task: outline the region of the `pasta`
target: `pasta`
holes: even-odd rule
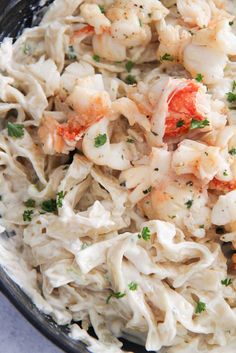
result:
[[[92,353],[122,353],[121,337],[145,346],[146,350],[162,353],[234,353],[236,348],[236,260],[234,252],[236,248],[236,56],[236,2],[228,0],[56,0],[49,7],[39,25],[25,30],[15,42],[6,37],[0,46],[0,211],[1,215],[0,264],[34,302],[41,311],[51,316],[60,325],[69,325],[72,339],[84,341]],[[227,242],[233,251],[231,260],[227,262],[224,249]],[[95,330],[96,339],[87,332],[90,326]]]

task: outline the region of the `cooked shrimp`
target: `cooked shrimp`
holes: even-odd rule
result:
[[[180,11],[181,16],[185,22],[193,26],[197,26],[201,27],[208,26],[209,22],[210,22],[212,13],[211,12],[211,8],[209,3],[205,0],[195,0],[191,1],[187,0],[177,0],[177,6],[179,13]]]
[[[202,185],[193,177],[182,177],[180,178],[175,176],[171,177],[170,176],[152,189],[147,197],[140,201],[139,206],[140,208],[149,219],[159,219],[173,222],[180,228],[186,231],[186,229],[192,234],[197,237],[203,237],[205,234],[205,230],[210,226],[210,211],[207,205],[208,198],[206,189],[203,189]]]
[[[94,53],[98,55],[102,58],[112,61],[124,61],[126,58],[126,48],[124,45],[107,33],[104,33],[100,35],[94,35],[92,41],[93,49]]]
[[[87,25],[78,30],[74,31],[70,39],[71,44],[72,43],[77,39],[79,39],[81,41],[88,36],[93,35],[94,33],[94,27],[89,25]]]
[[[80,6],[81,14],[81,15],[84,19],[89,25],[93,26],[94,29],[96,34],[100,34],[109,29],[111,25],[111,23],[107,17],[102,13],[98,5],[96,4],[84,4]]]
[[[216,190],[225,193],[229,192],[236,189],[236,180],[229,181],[225,181],[219,180],[215,178],[209,183],[209,189]]]
[[[39,134],[40,138],[44,145],[45,153],[53,153],[53,151],[60,153],[65,153],[74,148],[76,144],[81,138],[85,131],[91,126],[108,114],[110,110],[111,103],[109,95],[104,89],[103,82],[101,75],[96,75],[83,78],[77,80],[77,84],[65,102],[72,110],[67,113],[67,121],[60,125],[55,119],[43,120]],[[49,149],[49,144],[51,141],[51,146]]]
[[[180,136],[187,133],[190,128],[192,120],[201,121],[206,118],[205,114],[200,103],[202,98],[206,94],[202,86],[192,80],[178,79],[173,79],[169,78],[160,80],[150,88],[149,98],[154,107],[152,118],[151,117],[152,131],[157,135],[156,140],[161,142],[163,137],[167,138]]]
[[[63,138],[59,133],[58,135],[58,129],[60,126],[59,122],[57,120],[50,116],[45,116],[42,120],[41,124],[38,130],[38,134],[41,141],[43,145],[43,149],[46,154],[50,154],[51,155],[57,153],[68,153],[72,148],[66,144],[66,143]]]

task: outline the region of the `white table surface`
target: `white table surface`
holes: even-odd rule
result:
[[[48,340],[35,329],[15,308],[3,295],[4,294],[0,293],[0,353],[63,353],[63,351],[59,349]]]

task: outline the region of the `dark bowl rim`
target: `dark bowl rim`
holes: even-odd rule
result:
[[[21,314],[33,327],[45,337],[59,348],[63,350],[64,352],[73,353],[76,351],[72,350],[68,350],[68,346],[64,341],[60,339],[60,335],[55,334],[50,330],[48,330],[48,326],[44,325],[42,325],[35,315],[35,313],[33,312],[25,305],[20,301],[17,300],[17,297],[14,297],[14,295],[11,291],[8,284],[6,282],[2,276],[0,276],[0,290],[2,293]],[[6,271],[5,271],[3,267],[1,267],[2,271],[4,271],[7,277],[16,284],[22,292],[23,292],[22,288],[18,286],[8,275]],[[79,353],[79,346],[77,352],[78,353]],[[45,314],[41,312],[42,315],[46,315]],[[30,297],[29,300],[31,301]]]

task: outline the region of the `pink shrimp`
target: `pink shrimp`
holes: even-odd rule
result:
[[[168,99],[168,115],[165,122],[166,127],[165,132],[165,137],[169,138],[174,137],[180,136],[187,133],[189,131],[192,119],[199,121],[204,120],[204,116],[201,115],[197,110],[196,97],[200,87],[192,81],[191,80],[184,88],[175,90],[176,91],[172,92]]]

